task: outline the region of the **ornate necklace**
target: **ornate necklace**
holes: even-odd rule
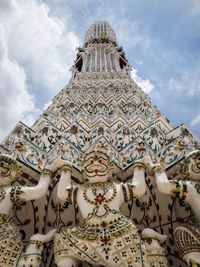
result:
[[[107,183],[100,183],[88,184],[84,185],[83,197],[86,202],[96,206],[103,204],[101,203],[107,204],[113,200],[116,196],[117,192],[116,188],[113,183],[109,182],[105,182]],[[93,199],[89,198],[87,194],[89,188],[94,196]],[[112,195],[108,198],[106,198],[106,195],[109,191],[110,188],[112,191]]]

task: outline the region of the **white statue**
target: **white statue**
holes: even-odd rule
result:
[[[181,199],[189,204],[194,212],[197,218],[197,223],[190,224],[178,226],[175,230],[175,238],[177,246],[183,258],[189,266],[200,266],[200,150],[192,151],[185,159],[182,169],[187,178],[180,180],[168,180],[167,176],[164,170],[160,164],[152,164],[151,159],[145,159],[145,163],[148,164],[149,171],[152,171],[155,175],[157,185],[158,189],[161,193],[168,194],[172,195]]]
[[[0,266],[7,267],[15,266],[20,267],[24,266],[25,267],[32,266],[36,267],[40,265],[41,254],[44,242],[47,242],[54,237],[55,230],[50,231],[47,235],[41,235],[37,234],[32,236],[30,241],[24,253],[22,252],[23,246],[20,233],[13,219],[10,215],[12,208],[24,201],[33,200],[40,198],[46,194],[48,188],[50,177],[52,173],[49,169],[43,169],[40,180],[37,186],[33,187],[23,186],[12,186],[11,184],[20,174],[20,167],[14,159],[7,155],[1,154],[0,157]]]
[[[86,261],[95,266],[100,265],[112,267],[117,266],[127,266],[131,267],[148,266],[146,251],[145,245],[138,232],[137,228],[130,219],[124,216],[119,209],[123,202],[136,197],[140,197],[144,195],[146,190],[145,179],[145,167],[143,160],[135,162],[133,166],[133,178],[130,184],[117,183],[109,182],[108,179],[111,174],[111,163],[107,154],[100,150],[93,151],[85,155],[83,163],[83,174],[86,182],[82,185],[76,186],[71,186],[71,174],[72,168],[70,164],[58,159],[55,165],[55,169],[61,167],[61,176],[57,190],[57,195],[60,200],[77,203],[84,220],[84,224],[75,226],[62,228],[55,236],[54,253],[57,266],[62,267],[76,267],[78,261]],[[162,262],[164,267],[167,266],[165,257],[163,252],[154,260]]]
[[[30,240],[25,250],[21,255],[18,263],[16,266],[19,267],[38,267],[42,266],[40,265],[42,257],[42,251],[44,246],[43,244],[52,240],[55,234],[56,230],[54,229],[50,231],[45,235],[39,234],[32,235],[30,239]]]
[[[167,261],[164,257],[165,253],[165,251],[163,247],[161,247],[160,243],[162,243],[166,240],[167,236],[166,235],[162,235],[149,228],[145,228],[142,232],[141,234],[142,236],[142,240],[144,241],[146,254],[148,255],[148,266],[152,267],[163,267],[167,266]],[[159,257],[158,255],[164,255]],[[154,256],[157,255],[157,257]]]

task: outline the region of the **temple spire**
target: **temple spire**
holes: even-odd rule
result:
[[[86,33],[84,42],[84,46],[86,46],[90,43],[98,40],[98,41],[100,40],[102,41],[106,39],[115,44],[117,44],[117,41],[115,33],[111,26],[110,26],[108,22],[104,21],[95,21],[89,28]]]
[[[83,47],[79,47],[78,50],[77,57],[74,64],[72,68],[72,79],[76,77],[76,74],[80,72],[82,73],[115,72],[120,72],[130,68],[129,64],[125,58],[125,54],[122,48],[118,46],[116,36],[114,31],[108,23],[104,21],[96,21],[91,25],[86,33]]]

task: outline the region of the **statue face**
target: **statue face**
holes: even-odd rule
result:
[[[190,154],[189,155],[186,159],[186,161],[188,157],[187,169],[188,167],[188,174],[190,178],[196,180],[200,180],[200,151],[196,151]]]
[[[20,167],[15,160],[10,157],[7,155],[2,155],[1,153],[0,158],[0,185],[8,185],[20,175]]]
[[[109,159],[107,155],[102,152],[94,152],[96,151],[88,153],[86,156],[85,155],[83,167],[86,177],[87,180],[92,183],[100,182],[104,182],[107,181],[109,168]]]

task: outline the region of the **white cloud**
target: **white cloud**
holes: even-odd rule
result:
[[[191,8],[191,15],[200,15],[200,1],[198,0],[190,0]]]
[[[110,13],[107,16],[108,21],[115,31],[119,44],[123,44],[124,47],[128,48],[132,48],[138,45],[143,49],[143,52],[147,52],[146,51],[150,52],[150,48],[151,48],[153,43],[157,40],[153,39],[152,35],[148,30],[147,28],[142,27],[141,22],[138,20],[133,20],[129,18],[125,18],[125,17],[119,19],[118,14],[113,14],[113,10],[111,9],[106,13]]]
[[[139,76],[137,74],[137,70],[133,68],[131,72],[131,75],[136,84],[140,87],[141,87],[141,88],[145,93],[149,94],[155,87],[149,80],[150,79],[143,79]]]
[[[50,16],[49,12],[49,8],[47,4],[41,4],[36,0],[8,0],[0,2],[0,25],[1,29],[0,50],[0,71],[1,75],[0,82],[1,103],[0,110],[1,112],[0,139],[20,120],[31,125],[40,113],[38,106],[42,108],[43,104],[39,102],[44,101],[41,96],[47,100],[62,88],[67,82],[70,76],[69,72],[67,72],[72,64],[76,53],[75,49],[80,42],[75,33],[69,30],[58,18]]]
[[[33,115],[36,110],[34,106],[33,97],[28,93],[26,85],[26,75],[23,69],[18,65],[16,61],[9,59],[7,51],[6,41],[2,26],[0,25],[0,74],[1,72],[0,79],[0,90],[1,94],[0,103],[0,126],[1,124],[0,133],[0,138],[5,137],[5,133],[11,128],[13,128],[18,120],[22,119],[26,120],[26,115],[27,117],[30,111]]]
[[[5,11],[6,17],[4,15],[4,26],[8,33],[8,47],[9,55],[22,65],[25,67],[29,79],[39,83],[43,86],[53,90],[59,87],[63,87],[63,82],[67,75],[66,70],[66,65],[71,63],[75,56],[75,47],[79,45],[79,40],[73,32],[67,30],[62,22],[58,18],[50,17],[48,4],[38,4],[36,0],[28,0],[30,1],[22,0],[7,0],[11,2],[13,8]]]
[[[176,91],[181,93],[185,93],[189,96],[193,96],[200,93],[200,84],[199,75],[199,71],[198,69],[190,72],[183,72],[183,73],[180,77],[175,79],[173,78],[170,79],[168,83],[168,86],[170,90]]]
[[[191,121],[191,125],[194,126],[198,124],[200,124],[200,114],[199,114]]]

